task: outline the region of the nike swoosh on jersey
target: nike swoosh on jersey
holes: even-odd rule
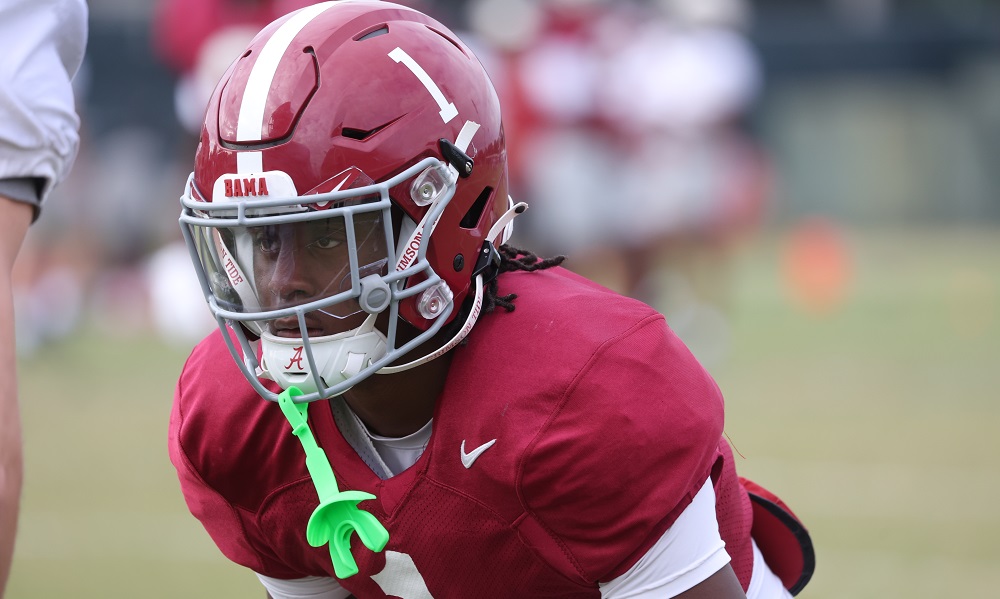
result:
[[[461,450],[461,459],[462,463],[466,469],[469,469],[478,458],[484,452],[495,444],[496,438],[481,445],[470,452],[466,453],[465,448],[465,440],[462,441]]]

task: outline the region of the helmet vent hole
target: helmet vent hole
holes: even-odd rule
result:
[[[385,126],[381,126],[374,129],[366,130],[356,128],[344,127],[341,133],[343,137],[363,141],[367,139],[382,129]]]
[[[341,130],[340,135],[352,139],[363,141],[371,137],[396,122],[400,117],[371,129],[367,130],[358,128],[344,127]]]
[[[342,131],[342,136],[352,139],[362,141],[369,137],[375,131],[367,131],[360,129],[344,127]]]
[[[487,186],[479,195],[476,200],[462,219],[459,226],[465,229],[471,229],[476,228],[480,221],[484,212],[486,206],[493,192],[493,188]]]
[[[359,42],[363,41],[389,33],[388,24],[381,24],[360,34],[353,40]]]

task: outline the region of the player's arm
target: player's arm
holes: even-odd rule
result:
[[[0,597],[3,592],[9,574],[13,551],[23,475],[22,437],[17,396],[15,340],[12,283],[13,265],[33,216],[33,210],[31,206],[0,195],[0,366],[3,370],[0,379]]]
[[[22,436],[17,396],[12,281],[13,265],[35,211],[33,204],[39,204],[51,189],[67,175],[77,152],[79,122],[70,81],[80,66],[86,45],[87,5],[84,0],[7,0],[0,3],[0,37],[13,52],[7,52],[0,64],[0,381],[0,543],[0,593],[2,597],[10,571],[23,475]]]
[[[730,559],[720,534],[716,512],[716,498],[712,481],[708,479],[673,524],[660,538],[627,572],[609,582],[600,584],[603,599],[659,599],[670,597],[689,599],[715,599],[746,598],[742,587],[730,564]]]
[[[675,597],[678,599],[746,599],[745,595],[737,577],[731,566],[728,564],[707,579],[688,590]]]
[[[342,587],[337,580],[331,577],[318,577],[314,576],[298,579],[287,580],[264,576],[258,573],[258,578],[267,590],[268,599],[353,599],[353,595]]]

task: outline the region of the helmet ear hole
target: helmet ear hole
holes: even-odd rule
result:
[[[486,187],[479,195],[462,219],[459,226],[465,229],[473,229],[477,227],[484,213],[486,207],[493,194],[493,187]]]

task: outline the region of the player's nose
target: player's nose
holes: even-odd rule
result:
[[[300,303],[312,299],[317,289],[314,269],[310,268],[309,262],[303,255],[295,239],[287,239],[280,246],[269,283],[271,293],[285,303]]]

